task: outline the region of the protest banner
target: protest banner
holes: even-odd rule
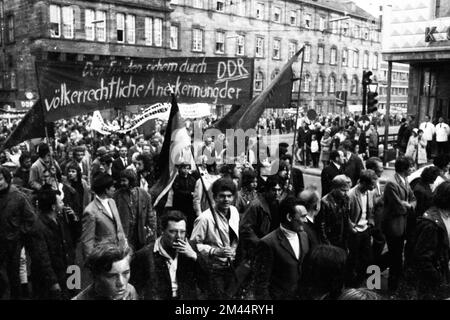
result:
[[[135,59],[120,61],[56,62],[47,61],[36,62],[36,68],[38,77],[39,89],[46,121],[54,121],[98,110],[144,104],[148,105],[161,102],[167,102],[169,98],[167,92],[170,87],[175,93],[180,103],[241,104],[246,104],[251,100],[253,76],[254,60],[247,58],[188,57],[190,58],[167,58]]]

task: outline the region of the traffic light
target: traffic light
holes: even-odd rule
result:
[[[374,74],[370,71],[363,71],[363,77],[362,82],[363,86],[366,86],[372,83],[372,79],[370,77]]]
[[[378,100],[375,98],[379,95],[378,94],[377,92],[368,92],[367,95],[367,111],[368,113],[372,113],[377,111],[377,106]]]

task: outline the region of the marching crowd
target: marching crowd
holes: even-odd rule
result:
[[[277,163],[277,173],[268,176],[261,173],[266,160],[229,162],[231,155],[216,152],[214,139],[208,136],[196,157],[198,170],[187,163],[177,164],[178,172],[168,193],[155,205],[154,188],[163,170],[159,161],[164,140],[164,126],[159,122],[152,135],[143,136],[134,131],[123,134],[99,135],[89,129],[89,116],[56,122],[54,138],[34,144],[30,140],[2,152],[0,163],[0,299],[23,299],[130,300],[211,299],[336,300],[396,298],[419,299],[441,299],[449,297],[450,182],[449,177],[450,160],[447,143],[443,144],[443,118],[435,126],[428,120],[417,129],[412,129],[412,119],[403,119],[396,146],[401,154],[395,161],[395,177],[382,184],[383,163],[379,157],[377,124],[367,119],[335,119],[320,116],[316,122],[301,116],[294,155],[286,143],[280,143],[276,153],[269,156]],[[370,264],[378,266],[381,272],[388,269],[388,295],[378,290],[369,290],[367,268]],[[321,166],[321,195],[315,186],[305,185],[302,172],[295,164]],[[204,127],[212,124],[206,119]],[[188,128],[196,123],[186,122]]]

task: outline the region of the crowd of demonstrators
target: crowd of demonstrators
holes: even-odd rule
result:
[[[367,290],[367,267],[376,263],[382,270],[389,268],[389,294],[399,298],[403,289],[416,298],[448,298],[450,207],[448,203],[450,158],[446,152],[435,156],[433,165],[423,166],[411,174],[420,164],[412,158],[403,155],[395,160],[395,177],[382,188],[380,181],[383,171],[382,161],[378,156],[376,120],[318,118],[314,123],[302,116],[295,153],[291,154],[287,144],[282,142],[270,160],[278,166],[270,175],[263,173],[267,160],[252,152],[235,156],[215,149],[220,142],[206,136],[196,155],[198,170],[186,162],[177,163],[177,174],[167,195],[154,208],[155,195],[149,193],[163,171],[158,166],[164,135],[164,125],[145,137],[134,131],[121,134],[100,135],[90,130],[88,116],[55,123],[55,137],[46,142],[27,142],[5,151],[0,173],[0,297],[6,299],[32,298],[37,299],[117,300],[140,299],[266,299],[283,300],[312,299],[323,300],[380,299],[379,293]],[[321,196],[315,187],[305,184],[303,172],[294,166],[296,159],[324,165],[321,175]],[[68,286],[70,274],[66,270],[73,265],[81,266],[81,286]],[[203,130],[212,123],[211,118],[186,122],[186,127],[192,135],[196,127]],[[414,134],[414,130],[403,123],[400,130]],[[428,139],[420,151],[426,155]]]

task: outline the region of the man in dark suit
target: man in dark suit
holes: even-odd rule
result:
[[[399,128],[397,139],[397,147],[401,153],[402,154],[406,153],[406,148],[410,137],[412,133],[412,128],[409,122],[410,122],[410,117],[408,117],[408,121],[405,117],[401,119],[401,124]]]
[[[345,158],[344,167],[344,174],[350,178],[352,182],[351,188],[357,184],[361,171],[364,170],[364,165],[361,159],[354,152],[354,144],[349,140],[345,140],[343,143],[344,154]]]
[[[321,175],[322,197],[328,194],[332,189],[332,181],[334,177],[343,173],[343,168],[344,154],[342,151],[334,150],[330,154],[330,164],[322,170]]]
[[[350,208],[349,215],[351,226],[351,230],[348,243],[349,248],[348,267],[348,276],[347,281],[350,286],[358,287],[362,285],[362,281],[365,280],[367,267],[371,264],[372,260],[371,235],[371,231],[374,225],[374,208],[373,195],[371,192],[376,186],[378,178],[376,174],[373,170],[363,170],[361,173],[359,183],[349,191],[349,204]]]
[[[402,275],[403,261],[403,255],[404,243],[406,235],[406,230],[407,218],[409,214],[413,214],[416,204],[416,200],[414,194],[407,181],[407,177],[412,173],[412,159],[405,157],[400,157],[395,162],[395,170],[396,172],[392,181],[388,181],[385,187],[384,194],[384,207],[382,227],[384,233],[386,237],[389,253],[389,273],[388,286],[390,290],[394,291],[398,288],[399,279]]]
[[[115,182],[118,183],[120,179],[120,174],[127,166],[131,164],[131,162],[127,155],[128,154],[128,150],[126,146],[122,146],[119,151],[119,157],[113,161],[112,166],[112,176]]]
[[[319,207],[320,197],[317,191],[308,189],[306,189],[299,193],[298,196],[299,200],[304,204],[308,214],[306,218],[306,221],[303,226],[305,230],[311,238],[314,243],[320,244],[319,229],[319,225],[315,222],[315,218],[319,211]]]
[[[314,245],[308,235],[303,229],[303,224],[306,220],[307,212],[305,207],[294,197],[288,196],[281,204],[281,208],[282,216],[280,217],[281,223],[280,227],[273,231],[263,238],[258,244],[255,264],[256,268],[255,277],[255,295],[257,299],[291,300],[299,297],[300,282],[302,270],[302,265],[305,257]]]
[[[293,167],[293,159],[291,155],[287,154],[285,154],[280,158],[281,160],[280,164],[282,165],[286,165],[289,171],[290,177],[289,176],[290,182],[291,185],[292,183],[292,188],[295,195],[296,195],[302,191],[303,191],[304,187],[304,183],[303,174],[301,170],[297,168]]]
[[[171,210],[161,217],[161,224],[163,232],[161,236],[151,243],[137,252],[131,264],[131,278],[130,282],[135,286],[140,297],[144,299],[155,300],[170,300],[175,299],[190,300],[197,299],[198,272],[200,269],[200,257],[186,238],[186,218],[181,211]]]
[[[338,175],[332,179],[333,188],[321,201],[320,210],[316,218],[316,222],[319,227],[321,243],[330,244],[341,248],[347,251],[347,245],[348,237],[350,232],[349,227],[349,211],[348,194],[351,182],[350,178],[344,175]]]

